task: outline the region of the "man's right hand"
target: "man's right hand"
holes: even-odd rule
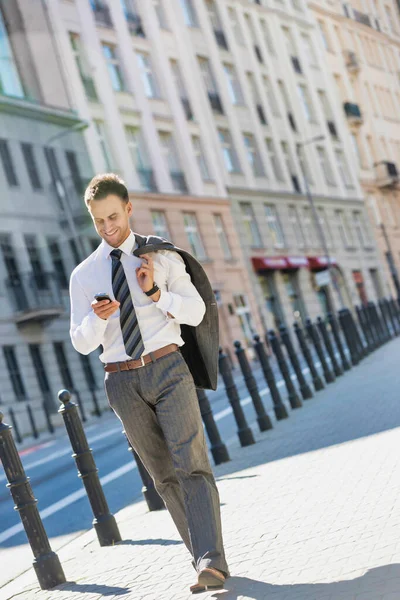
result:
[[[99,301],[94,300],[91,304],[93,310],[97,316],[104,320],[106,320],[119,309],[120,303],[116,301],[103,300]]]

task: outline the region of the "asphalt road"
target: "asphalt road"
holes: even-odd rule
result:
[[[67,435],[63,434],[55,439],[38,445],[28,454],[22,456],[23,463],[38,502],[38,507],[52,546],[55,551],[91,527],[93,516],[81,481],[78,476]],[[110,510],[113,514],[131,503],[142,499],[142,483],[133,458],[130,453],[119,421],[111,411],[105,414],[96,422],[86,427],[86,432],[98,469]],[[0,597],[2,586],[31,567],[33,557],[18,514],[13,508],[13,501],[7,488],[5,476],[1,470],[0,475],[0,561],[2,567],[0,574]],[[236,424],[222,382],[217,391],[207,393],[222,439],[227,445],[238,444]],[[243,379],[237,367],[235,376],[244,412],[249,424],[255,432],[257,428],[256,414]],[[272,418],[273,405],[260,368],[253,370],[266,409]],[[283,401],[288,397],[282,379],[275,364],[274,369]],[[306,379],[310,382],[308,369],[302,364]]]

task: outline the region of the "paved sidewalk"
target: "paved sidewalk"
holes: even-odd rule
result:
[[[111,548],[100,548],[92,530],[61,550],[59,554],[68,582],[51,591],[40,591],[32,569],[0,591],[1,600],[96,600],[101,597],[155,600],[219,599],[328,600],[400,600],[400,339],[386,345],[291,414],[289,419],[276,423],[273,431],[257,434],[257,444],[244,449],[239,448],[236,439],[230,449],[232,461],[215,468],[221,499],[226,551],[232,574],[224,591],[192,596],[187,589],[195,580],[188,553],[179,539],[167,512],[147,513],[143,502],[129,506],[116,515],[124,541]]]

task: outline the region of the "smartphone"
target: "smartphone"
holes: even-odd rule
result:
[[[112,301],[108,294],[104,292],[100,292],[102,293],[95,294],[94,297],[97,300],[95,301],[109,300],[110,302]]]

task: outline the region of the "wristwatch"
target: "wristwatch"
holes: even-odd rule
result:
[[[158,286],[154,281],[153,286],[149,291],[145,292],[144,292],[147,296],[151,296],[158,291],[159,291],[159,287]]]

